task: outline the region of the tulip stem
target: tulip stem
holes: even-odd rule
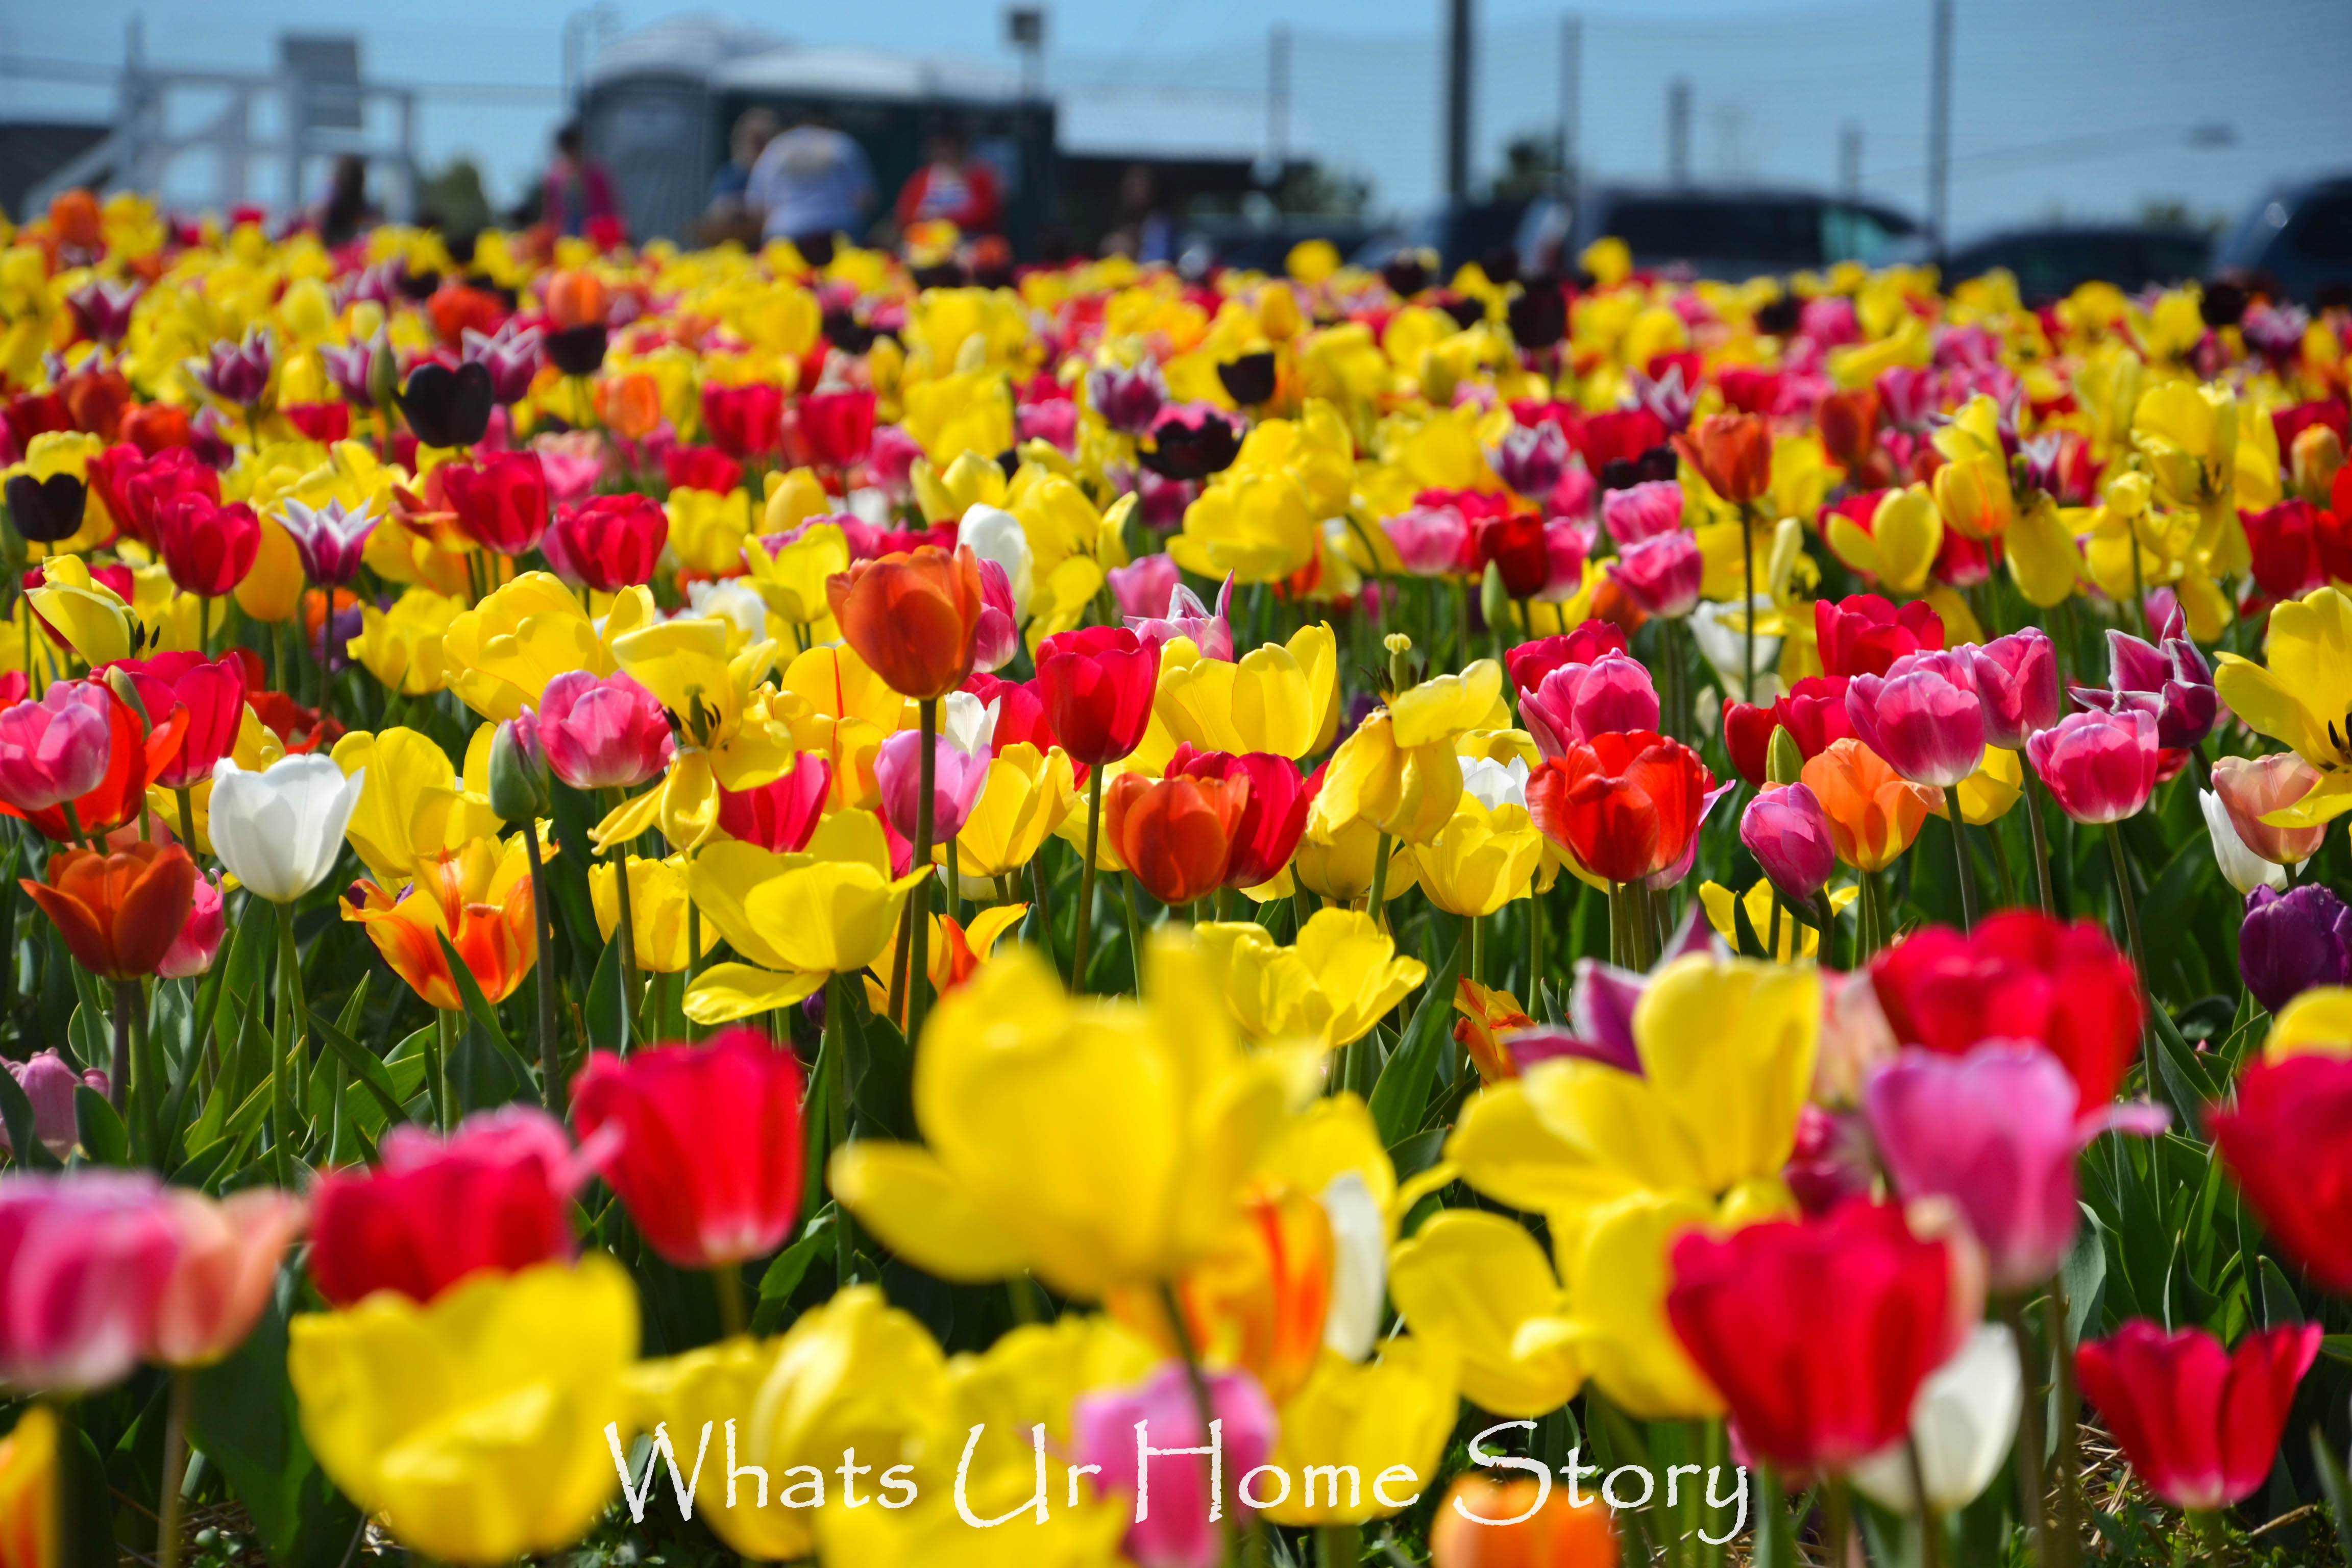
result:
[[[1142,918],[1136,891],[1136,880],[1131,872],[1121,876],[1120,881],[1136,994],[1141,994],[1144,944]]]
[[[2045,1506],[2043,1405],[2041,1373],[2032,1338],[2028,1333],[2022,1300],[2010,1295],[2001,1299],[2000,1310],[2014,1342],[2023,1390],[2019,1434],[2014,1454],[2020,1519],[2032,1530],[2035,1543],[2034,1558],[2041,1568],[2052,1568],[2051,1532]]]
[[[192,858],[197,854],[191,786],[184,784],[174,790],[178,809],[180,834],[184,845]]]
[[[1351,1524],[1322,1525],[1316,1530],[1317,1568],[1358,1568],[1362,1562],[1362,1531],[1360,1525]]]
[[[446,1132],[448,1129],[446,1069],[449,1058],[454,1055],[457,1037],[457,1011],[439,1008],[436,1013],[436,1026],[434,1038],[427,1046],[426,1073],[429,1108],[435,1131]]]
[[[2189,1518],[2204,1547],[2207,1559],[2216,1564],[2228,1561],[2230,1544],[2227,1531],[2219,1510],[2212,1509],[2189,1510]]]
[[[625,1056],[630,1047],[643,1037],[643,1026],[640,1021],[641,982],[635,958],[635,928],[627,843],[619,841],[608,852],[614,870],[618,916],[616,933],[619,939],[624,986],[621,1053]],[[615,786],[604,792],[608,810],[618,808],[625,798],[624,792]]]
[[[69,832],[73,839],[79,847],[95,851],[95,847],[90,837],[80,822],[77,807],[73,800],[68,799],[59,803]]]
[[[1966,826],[1957,805],[1957,795],[1955,791],[1951,808],[1950,826],[1955,846],[1956,866],[1961,916],[1961,929],[1964,933],[1971,931],[1978,917],[1976,891],[1971,858],[1966,837]]]
[[[323,586],[320,589],[322,598],[322,615],[316,645],[319,695],[317,712],[317,731],[323,736],[331,710],[331,687],[330,637],[331,634],[333,607],[331,589]],[[298,626],[301,618],[298,611]]]
[[[1528,931],[1527,995],[1524,1000],[1529,1015],[1541,1018],[1540,1001],[1544,944],[1541,894],[1530,884],[1528,900]]]
[[[1847,1568],[1852,1555],[1852,1500],[1848,1485],[1843,1478],[1832,1478],[1825,1485],[1827,1563],[1831,1568]]]
[[[1832,969],[1836,968],[1837,931],[1837,917],[1828,887],[1825,883],[1815,894],[1813,902],[1820,929],[1817,962],[1822,968]]]
[[[1075,919],[1069,988],[1074,994],[1084,991],[1090,938],[1102,810],[1103,766],[1097,763],[1090,769],[1085,854],[1081,868],[1079,893]]]
[[[2058,1468],[2058,1490],[2054,1504],[2054,1521],[2043,1568],[2073,1568],[2080,1555],[2081,1479],[2079,1465],[2079,1403],[2074,1355],[2068,1334],[2069,1312],[2063,1273],[2053,1278],[2044,1298],[2044,1322],[2053,1366],[2055,1436],[2054,1462]]]
[[[279,940],[279,999],[284,1037],[274,1050],[272,1062],[273,1161],[280,1185],[292,1191],[291,1142],[294,1133],[295,1107],[289,1073],[289,1059],[307,1046],[308,1020],[291,903],[275,904]]]
[[[2106,832],[2117,885],[2118,900],[2126,931],[2128,950],[2139,984],[2144,994],[2151,990],[2136,899],[2133,889],[2129,856],[2119,821],[2106,824]],[[2141,1034],[2147,1094],[2153,1100],[2158,1092],[2153,1029],[2143,1020]]]
[[[525,822],[523,828],[530,873],[530,889],[533,900],[538,971],[536,979],[537,1023],[542,1081],[542,1101],[549,1112],[560,1120],[566,1116],[566,1088],[556,1022],[559,981],[554,962],[555,933],[547,889],[544,864],[540,850],[536,818]],[[689,932],[689,963],[691,966],[693,933]]]
[[[194,1372],[177,1367],[171,1372],[163,1440],[162,1476],[158,1507],[157,1568],[176,1568],[181,1546],[183,1497],[187,1458],[186,1426],[194,1389]]]
[[[1943,1568],[1945,1540],[1942,1521],[1928,1494],[1917,1438],[1915,1433],[1906,1435],[1905,1445],[1907,1468],[1915,1498],[1917,1503],[1922,1548],[1921,1555],[1922,1568]]]
[[[908,973],[906,1041],[911,1048],[919,1037],[926,1002],[930,894],[934,875],[932,862],[936,779],[938,699],[925,699],[919,704],[920,742],[914,866],[922,878],[914,888],[910,903],[910,952]]]
[[[1391,850],[1391,837],[1384,831],[1378,835],[1368,902],[1368,911],[1376,925],[1385,929],[1383,911],[1388,871]]]
[[[126,985],[136,986],[134,982],[115,981],[114,986],[111,1053],[108,1090],[109,1100],[118,1114],[128,1116],[129,1084],[131,1061],[131,1009],[123,995]]]
[[[749,1326],[744,1298],[744,1284],[740,1265],[733,1261],[716,1265],[709,1272],[723,1338],[732,1339],[747,1334]]]
[[[115,1055],[118,1072],[127,1067],[131,1076],[130,1100],[135,1152],[162,1169],[163,1152],[157,1114],[158,1098],[163,1087],[160,1058],[155,1054],[147,1018],[147,999],[142,981],[131,979],[114,982]],[[119,1080],[113,1087],[120,1110],[121,1094]]]
[[[1755,586],[1753,526],[1748,505],[1743,502],[1739,509],[1739,521],[1742,531],[1743,553],[1744,597],[1742,608],[1743,636],[1743,668],[1742,701],[1754,703],[1754,678],[1756,671]]]
[[[1216,1418],[1211,1387],[1181,1303],[1171,1283],[1163,1279],[1160,1284],[1160,1303],[1175,1340],[1202,1427],[1202,1441],[1208,1442]],[[1230,1513],[1219,1520],[1220,1548],[1218,1561],[1221,1567],[1233,1563],[1234,1525]]]

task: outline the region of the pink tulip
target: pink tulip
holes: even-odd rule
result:
[[[1164,615],[1129,615],[1125,626],[1140,638],[1162,644],[1179,636],[1192,641],[1204,657],[1233,663],[1234,648],[1229,614],[1234,577],[1229,573],[1213,612],[1185,584],[1175,583],[1164,602]]]
[[[572,431],[535,437],[530,446],[540,457],[551,501],[559,506],[577,506],[588,501],[605,466],[606,457],[603,437],[594,431]]]
[[[226,933],[225,904],[217,873],[197,877],[190,912],[156,971],[164,978],[187,978],[206,973],[217,953]]]
[[[1223,1524],[1211,1521],[1211,1458],[1206,1455],[1141,1456],[1141,1447],[1160,1451],[1210,1447],[1188,1375],[1182,1364],[1170,1362],[1141,1386],[1086,1394],[1077,1400],[1072,1414],[1072,1447],[1080,1463],[1101,1467],[1097,1480],[1103,1492],[1119,1497],[1131,1522],[1123,1543],[1124,1554],[1140,1568],[1212,1568],[1221,1560]],[[1245,1529],[1251,1512],[1237,1498],[1239,1479],[1266,1461],[1276,1434],[1276,1416],[1256,1381],[1243,1372],[1211,1375],[1209,1405],[1221,1425],[1222,1514],[1237,1532]]]
[[[128,1373],[151,1342],[162,1291],[173,1268],[179,1245],[160,1186],[151,1176],[109,1171],[79,1171],[70,1174],[14,1173],[0,1180],[0,1378],[19,1392],[82,1392],[111,1384]]]
[[[1983,645],[1958,649],[1968,658],[1982,710],[1985,743],[2011,751],[2021,747],[2031,734],[2057,723],[2063,707],[2054,645],[2040,628],[2029,627]]]
[[[1544,534],[1549,569],[1545,585],[1531,596],[1538,602],[1563,603],[1574,597],[1582,587],[1585,567],[1593,542],[1591,525],[1554,518],[1544,524]]]
[[[1181,581],[1181,572],[1172,557],[1164,552],[1139,557],[1128,565],[1111,567],[1105,573],[1121,616],[1131,619],[1157,617],[1167,607]]]
[[[0,800],[26,813],[42,811],[89,794],[105,777],[111,759],[110,692],[91,681],[61,681],[51,685],[40,700],[20,702],[0,712]]]
[[[1609,567],[1611,577],[1644,614],[1677,618],[1688,615],[1698,600],[1705,565],[1694,535],[1679,529],[1622,547],[1621,555]]]
[[[2075,1177],[2076,1157],[2087,1143],[2110,1128],[2146,1133],[2161,1131],[2167,1114],[2158,1107],[2117,1104],[2078,1117],[2078,1090],[2063,1062],[2037,1044],[1991,1039],[1958,1058],[1913,1047],[1871,1078],[1864,1093],[1874,1140],[1898,1194],[1906,1201],[1933,1196],[1948,1199],[1959,1209],[1985,1254],[1992,1289],[2021,1290],[2053,1275],[2073,1242],[2079,1218]]]
[[[1679,481],[1669,479],[1641,482],[1629,488],[1607,491],[1602,500],[1602,520],[1609,535],[1622,549],[1680,530],[1685,502]]]
[[[1656,731],[1660,714],[1659,701],[1648,668],[1624,652],[1609,649],[1590,664],[1566,664],[1548,671],[1538,688],[1521,696],[1521,720],[1544,757],[1557,758],[1599,733]]]
[[[984,744],[969,756],[943,734],[936,737],[932,806],[932,842],[939,845],[957,835],[971,815],[985,785],[991,754]],[[921,790],[919,772],[921,736],[919,731],[900,731],[886,738],[877,752],[874,766],[885,816],[895,830],[910,842],[916,837]]]
[[[1851,679],[1845,696],[1846,711],[1857,737],[1901,776],[1915,783],[1950,787],[1972,774],[1980,763],[1986,742],[1981,706],[1974,689],[1969,664],[1961,654],[1937,651],[1907,655],[1895,661],[1885,677],[1864,674]]]
[[[1001,563],[982,558],[979,563],[983,593],[983,605],[975,637],[975,669],[991,673],[1011,660],[1019,647],[1018,622],[1009,578]]]
[[[536,734],[552,773],[566,784],[582,790],[635,786],[660,773],[675,753],[675,740],[660,703],[652,693],[625,673],[601,679],[583,669],[558,676],[548,684],[536,714]]]
[[[1457,508],[1451,506],[1414,506],[1401,514],[1382,520],[1381,526],[1392,543],[1403,570],[1409,574],[1424,577],[1467,574],[1476,560],[1473,529]]]
[[[197,1191],[174,1187],[166,1195],[166,1212],[179,1239],[177,1261],[161,1294],[149,1353],[152,1360],[172,1367],[197,1367],[217,1363],[241,1345],[267,1305],[284,1254],[304,1222],[302,1201],[275,1188],[251,1187],[217,1202]]]
[[[36,1138],[60,1160],[72,1151],[79,1141],[79,1121],[75,1090],[86,1085],[102,1096],[109,1092],[110,1081],[106,1073],[95,1068],[77,1073],[53,1047],[36,1053],[26,1062],[8,1061],[4,1064],[23,1090],[32,1108]],[[13,1150],[5,1126],[0,1126],[0,1149]]]
[[[2145,710],[2130,710],[2118,713],[2078,712],[2030,737],[2026,749],[2032,764],[2067,816],[2079,823],[2099,825],[2121,820],[2140,812],[2152,795],[2158,765],[2158,719]]]
[[[1755,855],[1762,869],[1786,899],[1810,904],[1832,873],[1836,861],[1834,844],[1823,808],[1807,784],[1799,783],[1763,789],[1746,809],[1740,821],[1740,840]]]

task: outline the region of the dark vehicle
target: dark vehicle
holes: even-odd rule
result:
[[[1500,254],[1511,255],[1510,269],[1517,270],[1523,260],[1517,239],[1531,204],[1524,200],[1448,203],[1428,213],[1406,226],[1389,230],[1370,239],[1351,258],[1356,264],[1377,271],[1400,255],[1433,251],[1439,258],[1438,279],[1448,279],[1464,265],[1476,260],[1493,273]]]
[[[2133,293],[2149,286],[2169,287],[2204,275],[2212,247],[2206,235],[2185,229],[2126,226],[2057,226],[2003,232],[1954,251],[1940,267],[1947,286],[2004,268],[2015,276],[2023,303],[2036,309],[2063,299],[2084,283],[2101,280]]]
[[[1337,216],[1286,215],[1262,222],[1242,216],[1202,216],[1187,221],[1178,253],[1178,267],[1189,276],[1202,276],[1213,266],[1281,274],[1291,248],[1309,239],[1328,239],[1345,258],[1363,244],[1374,227],[1365,219]]]
[[[1816,268],[1851,260],[1875,267],[1926,258],[1926,247],[1917,224],[1904,215],[1877,204],[1800,191],[1760,189],[1703,189],[1600,186],[1573,196],[1546,196],[1529,205],[1517,231],[1522,269],[1533,272],[1572,269],[1581,249],[1605,235],[1624,240],[1637,267],[1731,280]]]
[[[2306,304],[2352,303],[2352,175],[2340,175],[2275,190],[2258,203],[2218,247],[2212,261],[2217,274],[2243,279],[2266,274],[2289,299]]]

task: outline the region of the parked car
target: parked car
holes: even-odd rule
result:
[[[2183,228],[2128,226],[2051,226],[2002,232],[1952,252],[1940,268],[1947,285],[2004,268],[2015,276],[2023,303],[2034,309],[2065,298],[2084,282],[2104,281],[2133,293],[2149,285],[2170,286],[2203,276],[2209,266],[2212,243],[2207,235]]]
[[[2222,276],[2266,274],[2288,298],[2307,304],[2352,303],[2352,174],[2276,189],[2255,204],[2240,224],[2222,239],[2212,258],[2216,273]]]
[[[1517,227],[1517,243],[1524,270],[1569,270],[1584,247],[1607,235],[1624,240],[1639,268],[1688,271],[1692,276],[1732,279],[1816,268],[1849,260],[1876,266],[1927,258],[1927,248],[1917,223],[1895,210],[1873,203],[1795,190],[1617,186],[1601,185],[1573,195],[1545,196],[1529,205]]]

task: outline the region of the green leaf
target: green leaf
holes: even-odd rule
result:
[[[2200,1141],[2204,1137],[2202,1117],[2205,1105],[2222,1097],[2221,1088],[2211,1080],[2206,1064],[2194,1047],[2182,1037],[2168,1013],[2159,1005],[2148,1006],[2148,1023],[2154,1034],[2158,1068],[2166,1094],[2184,1130]]]
[[[112,1069],[110,1035],[103,1005],[85,1000],[77,1005],[68,1026],[66,1055],[78,1071],[94,1068],[110,1073]]]
[[[62,1163],[36,1136],[34,1110],[16,1076],[0,1066],[0,1125],[5,1125],[16,1164],[21,1169],[55,1170]]]
[[[832,983],[827,994],[827,1007],[842,1007],[849,1100],[859,1115],[886,1134],[904,1141],[918,1137],[912,1104],[912,1054],[899,1030],[887,1020],[867,1016],[864,1005],[851,1001],[853,987],[845,981]]]
[[[343,1026],[329,1023],[321,1016],[314,1016],[311,1021],[314,1029],[370,1092],[389,1121],[406,1121],[406,1110],[395,1085],[383,1063],[367,1049],[350,1037]]]
[[[624,973],[619,944],[620,934],[617,926],[613,939],[607,942],[588,986],[585,1019],[590,1049],[617,1051],[626,1049],[627,1024],[624,994]]]
[[[215,1139],[194,1150],[171,1174],[169,1184],[200,1189],[205,1187],[220,1169],[231,1151],[227,1139]]]
[[[2288,1280],[2274,1259],[2265,1256],[2259,1258],[2260,1279],[2263,1322],[2268,1327],[2301,1324],[2305,1319],[2301,1306]]]
[[[273,1568],[335,1568],[347,1552],[360,1525],[358,1511],[330,1483],[303,1440],[287,1369],[288,1321],[299,1282],[293,1270],[281,1270],[272,1301],[242,1346],[223,1363],[196,1373],[189,1421],[194,1442],[225,1474],[230,1489],[253,1521]]]
[[[1758,931],[1749,914],[1743,896],[1734,896],[1733,902],[1736,948],[1740,955],[1769,958],[1770,954],[1765,933]]]
[[[799,1238],[779,1254],[762,1275],[758,1293],[761,1301],[787,1300],[796,1289],[812,1264],[821,1258],[830,1256],[834,1244],[832,1230],[836,1219],[829,1209],[812,1218]]]
[[[2352,1481],[2348,1483],[2343,1460],[2328,1442],[2321,1426],[2315,1422],[2310,1429],[2310,1443],[2316,1477],[2340,1542],[2352,1524]]]
[[[1452,1014],[1457,976],[1465,958],[1467,932],[1466,921],[1443,969],[1431,980],[1408,1026],[1402,1043],[1381,1072],[1370,1098],[1370,1108],[1383,1146],[1393,1147],[1420,1127],[1440,1049],[1453,1037],[1445,1026]]]
[[[475,977],[445,932],[436,932],[469,1019],[508,1066],[517,1074],[526,1094],[534,1092],[535,1079],[532,1068],[509,1041]]]
[[[84,1155],[93,1163],[125,1167],[131,1163],[129,1134],[121,1120],[107,1098],[85,1083],[76,1088],[75,1100],[79,1141]]]

